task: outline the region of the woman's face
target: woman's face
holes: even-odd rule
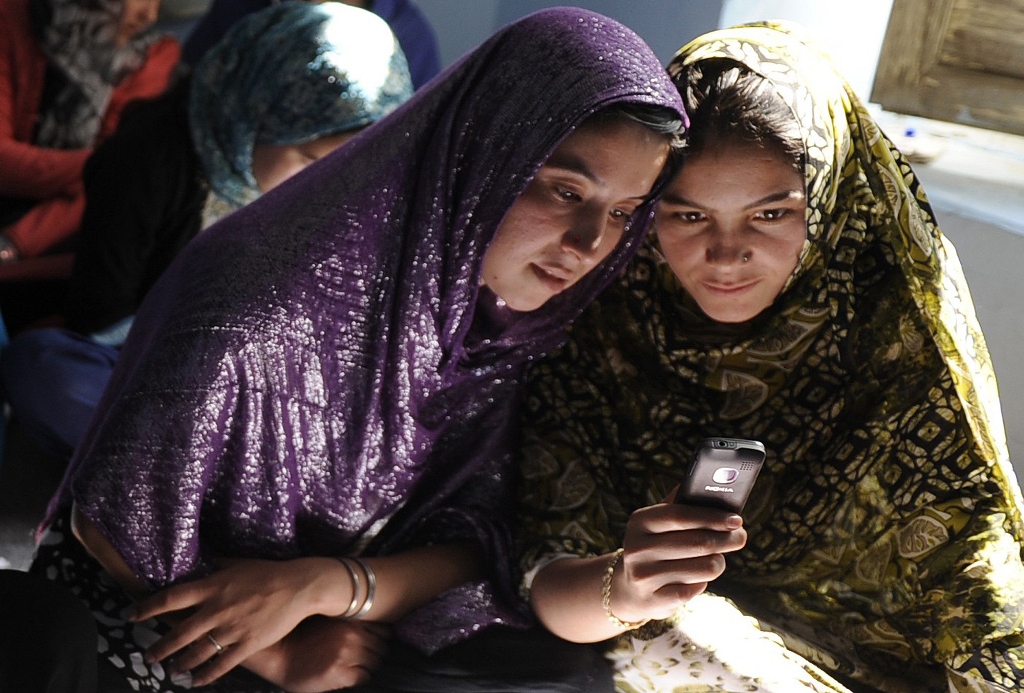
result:
[[[275,145],[269,144],[258,144],[254,146],[252,158],[253,162],[252,171],[261,193],[266,193],[310,164],[330,153],[357,134],[359,130],[353,130],[326,136],[298,144]]]
[[[532,311],[574,284],[604,259],[618,244],[629,217],[647,197],[666,161],[669,148],[665,138],[635,122],[615,118],[585,123],[559,145],[506,214],[484,256],[481,281],[511,308],[518,311]]]
[[[802,177],[782,152],[741,141],[730,141],[711,145],[688,159],[658,205],[655,228],[665,257],[681,283],[709,317],[719,322],[736,323],[750,320],[772,304],[795,269],[806,238],[805,191]]]
[[[136,35],[152,26],[157,21],[161,0],[123,0],[123,7],[116,42],[117,47],[123,47]]]

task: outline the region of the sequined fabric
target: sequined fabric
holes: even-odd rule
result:
[[[261,194],[252,171],[255,144],[293,144],[366,126],[388,114],[411,96],[413,88],[406,59],[386,22],[373,13],[337,2],[323,3],[281,3],[252,14],[235,24],[195,66],[189,94],[189,119],[193,140],[214,195],[233,209],[255,200]]]
[[[353,141],[209,229],[185,249],[144,302],[98,413],[52,509],[74,498],[138,576],[155,589],[205,573],[220,555],[290,559],[295,556],[387,553],[425,542],[470,538],[484,547],[492,580],[501,588],[510,569],[505,513],[510,440],[522,371],[527,362],[563,342],[565,326],[621,268],[648,226],[650,206],[641,207],[613,255],[576,285],[532,313],[512,314],[478,286],[482,253],[507,209],[558,142],[590,113],[616,102],[659,104],[681,111],[679,96],[651,51],[636,35],[616,22],[586,11],[562,8],[540,12],[507,27]],[[435,600],[401,633],[423,649],[435,649],[492,622],[518,622],[513,610],[499,609],[489,586],[457,589]]]

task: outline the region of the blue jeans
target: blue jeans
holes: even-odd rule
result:
[[[116,363],[119,353],[116,347],[96,343],[89,338],[63,329],[47,328],[24,332],[15,337],[0,355],[0,379],[13,415],[32,441],[50,455],[68,460],[83,437]]]

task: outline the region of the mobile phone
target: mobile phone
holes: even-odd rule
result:
[[[689,470],[677,494],[676,503],[718,508],[740,514],[743,509],[766,456],[764,444],[755,440],[719,437],[706,438],[698,444]]]

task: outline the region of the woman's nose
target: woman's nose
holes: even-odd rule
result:
[[[596,254],[602,244],[607,224],[606,215],[602,213],[587,213],[579,215],[572,226],[563,237],[563,244],[583,257],[588,257]]]
[[[750,256],[750,252],[743,244],[733,241],[719,240],[707,246],[705,253],[706,260],[709,264],[718,265],[730,265],[743,263],[749,261]]]

